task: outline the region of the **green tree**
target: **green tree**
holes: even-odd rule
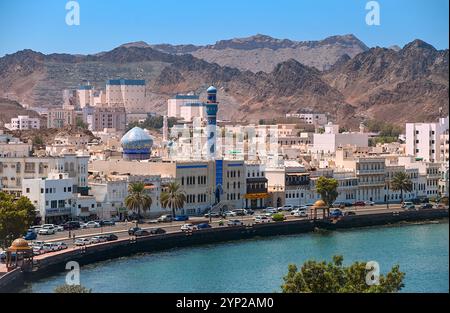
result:
[[[403,192],[411,192],[413,187],[413,184],[411,180],[405,172],[398,172],[394,174],[394,175],[391,182],[390,181],[391,189],[395,191],[400,191],[401,195],[401,200],[403,204],[404,198]]]
[[[57,286],[54,290],[54,293],[90,293],[93,291],[81,285],[68,285],[66,284],[64,285]]]
[[[35,146],[40,146],[44,145],[44,141],[40,135],[36,135],[33,139],[32,143],[34,147]]]
[[[162,207],[171,209],[172,211],[172,216],[175,217],[175,213],[177,209],[179,209],[183,208],[186,200],[186,196],[184,192],[184,191],[181,190],[181,185],[175,182],[171,182],[167,187],[167,189],[161,193],[161,203]]]
[[[338,182],[336,179],[332,178],[327,178],[323,176],[318,179],[318,180],[316,184],[316,188],[317,192],[321,195],[321,199],[329,206],[331,206],[338,196],[337,187],[338,189]]]
[[[142,182],[130,183],[128,190],[129,194],[125,199],[125,205],[129,210],[136,211],[138,215],[138,219],[136,221],[136,225],[137,225],[141,216],[141,211],[145,212],[150,209],[152,204],[152,200],[150,196],[145,193],[145,186]]]
[[[82,118],[78,117],[76,119],[76,126],[79,128],[86,129],[87,131],[88,127],[88,124],[85,123]]]
[[[370,270],[366,269],[366,262],[356,262],[349,266],[343,266],[343,256],[334,256],[332,262],[318,262],[311,260],[306,261],[299,271],[296,265],[290,264],[288,267],[288,271],[287,275],[283,277],[284,283],[281,287],[283,293],[392,293],[400,291],[404,286],[403,282],[405,274],[399,270],[399,265],[393,266],[390,272],[385,275],[380,275],[378,284],[366,284],[366,277],[370,275]]]
[[[9,247],[12,241],[22,236],[33,223],[36,217],[36,209],[27,197],[21,197],[17,200],[11,195],[1,192],[0,193],[0,245],[4,248]]]
[[[281,213],[276,213],[272,215],[273,222],[274,221],[283,221],[285,220],[285,216]]]

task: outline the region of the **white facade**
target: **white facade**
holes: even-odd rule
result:
[[[39,178],[23,179],[22,194],[30,199],[30,200],[39,212],[42,222],[49,223],[53,223],[61,222],[69,218],[72,214],[73,189],[72,179],[69,178],[67,173],[63,173],[51,172],[47,178]]]
[[[192,121],[196,117],[202,118],[202,119],[206,118],[206,108],[204,104],[199,101],[199,96],[191,94],[186,95],[177,95],[173,98],[168,100],[167,115],[169,117],[181,118],[185,121]]]
[[[144,80],[133,80],[119,79],[117,80],[109,80],[106,85],[106,103],[111,107],[125,107],[126,113],[146,113],[148,110],[147,106],[146,85]]]
[[[339,125],[327,125],[325,128],[325,133],[321,134],[314,134],[313,139],[313,145],[309,149],[310,152],[315,153],[331,154],[335,153],[338,148],[341,147],[353,146],[354,147],[368,147],[369,137],[367,133],[338,133]]]
[[[28,116],[23,115],[19,115],[17,118],[12,118],[10,123],[5,124],[5,127],[9,129],[10,130],[23,130],[36,129],[40,129],[40,119],[38,118],[31,118]]]
[[[441,161],[440,154],[440,149],[441,135],[448,131],[449,127],[449,117],[444,118],[440,118],[438,122],[434,123],[406,123],[406,155],[422,158],[424,161],[437,162]]]

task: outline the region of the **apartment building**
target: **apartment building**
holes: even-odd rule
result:
[[[10,130],[25,130],[36,129],[40,129],[40,119],[38,118],[31,118],[27,115],[19,115],[19,116],[15,118],[11,118],[11,119],[10,123],[5,123],[5,127]]]

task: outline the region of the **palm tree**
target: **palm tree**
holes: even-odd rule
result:
[[[150,209],[152,204],[152,200],[150,196],[144,193],[145,186],[141,181],[136,183],[131,183],[128,189],[129,195],[125,199],[125,205],[128,209],[133,211],[137,211],[138,217],[136,222],[136,226],[137,226],[139,219],[141,215],[141,210],[145,212]]]
[[[175,215],[175,210],[178,209],[183,208],[186,200],[186,196],[184,192],[180,188],[180,184],[179,184],[175,182],[171,182],[168,186],[166,191],[161,192],[161,203],[162,207],[171,209],[172,211],[172,216],[174,219]]]
[[[404,199],[403,198],[403,193],[404,191],[409,192],[411,192],[413,186],[412,182],[408,176],[405,172],[399,172],[395,173],[391,181],[391,186],[392,190],[401,192],[401,200],[403,204]]]

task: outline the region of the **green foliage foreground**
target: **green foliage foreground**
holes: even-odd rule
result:
[[[395,265],[387,275],[380,275],[379,280],[379,284],[368,285],[366,282],[367,275],[371,275],[370,270],[366,270],[366,263],[362,262],[356,262],[349,266],[343,266],[343,256],[334,256],[332,262],[318,262],[311,260],[305,262],[299,271],[294,264],[289,265],[287,275],[283,277],[284,283],[281,287],[283,293],[392,293],[400,291],[404,286],[403,281],[405,274],[399,270],[399,266]]]
[[[54,293],[90,293],[93,291],[81,285],[68,285],[66,284],[64,285],[57,286],[54,290]]]

